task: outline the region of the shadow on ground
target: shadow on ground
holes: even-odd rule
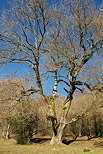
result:
[[[34,138],[30,140],[34,143],[36,143],[40,144],[50,141],[50,138]]]
[[[47,142],[47,143],[50,142],[51,138],[34,138],[30,140],[34,143],[36,143],[41,144]],[[75,140],[69,140],[65,139],[61,142],[63,143],[67,145],[68,145],[74,141]]]
[[[61,142],[65,144],[68,145],[76,140],[66,140],[66,139]]]

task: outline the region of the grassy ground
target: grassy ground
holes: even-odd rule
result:
[[[41,139],[39,140],[35,139],[36,142],[30,145],[17,145],[15,140],[11,139],[7,140],[0,139],[0,154],[86,154],[84,153],[91,154],[103,154],[103,138],[91,139],[93,140],[88,141],[82,138],[83,139],[77,139],[79,140],[69,143],[71,144],[65,145],[52,145],[54,146],[49,145],[49,138],[48,140],[43,138],[43,140]]]

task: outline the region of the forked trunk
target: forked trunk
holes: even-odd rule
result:
[[[69,102],[64,103],[62,113],[59,124],[58,123],[58,127],[56,127],[56,134],[54,130],[53,128],[53,133],[53,134],[52,138],[50,142],[50,144],[62,144],[62,138],[64,130],[64,128],[65,128],[67,123],[66,122],[67,115],[70,107],[71,105],[71,100],[67,101]],[[52,129],[53,127],[53,126],[52,124]]]
[[[64,124],[63,126],[61,126],[58,128],[57,135],[53,134],[52,138],[50,142],[50,144],[62,144],[62,139],[63,133],[65,126]]]

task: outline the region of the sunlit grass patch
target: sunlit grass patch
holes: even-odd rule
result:
[[[0,139],[0,154],[29,154],[82,154],[86,153],[91,154],[102,154],[103,152],[103,148],[99,147],[95,147],[94,144],[95,142],[96,144],[96,140],[92,141],[93,140],[89,141],[75,141],[68,145],[49,145],[48,141],[47,143],[45,142],[41,144],[35,143],[36,144],[26,145],[20,145],[16,144],[16,141],[12,139],[6,140]],[[89,151],[87,151],[85,150],[89,149]],[[97,141],[98,143],[98,140]],[[101,141],[102,143],[102,140]]]

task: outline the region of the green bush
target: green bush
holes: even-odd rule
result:
[[[30,144],[31,140],[30,140],[32,137],[34,129],[37,127],[38,118],[35,116],[34,116],[31,114],[28,115],[27,113],[23,114],[19,114],[19,116],[15,117],[9,117],[8,121],[10,124],[12,130],[16,137],[16,139],[18,144]]]

